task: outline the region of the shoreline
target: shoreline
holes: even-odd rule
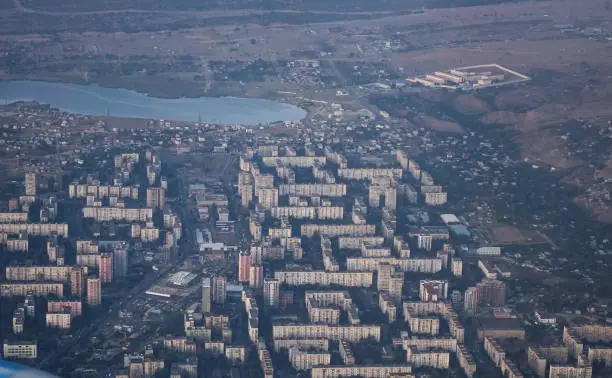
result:
[[[169,97],[157,97],[155,92],[149,93],[135,89],[131,86],[125,87],[106,86],[102,83],[96,82],[88,84],[47,80],[38,78],[34,80],[20,78],[0,80],[0,84],[5,83],[15,83],[24,87],[29,83],[34,85],[47,86],[49,90],[53,90],[52,86],[59,88],[64,87],[66,91],[81,92],[98,100],[98,103],[91,103],[93,107],[99,109],[85,109],[91,104],[81,104],[81,109],[76,104],[76,109],[65,104],[54,102],[48,99],[52,96],[48,93],[37,94],[35,89],[22,88],[28,95],[16,94],[9,96],[2,94],[2,105],[20,102],[35,102],[41,104],[46,104],[63,112],[98,117],[133,118],[137,119],[168,120],[183,122],[197,123],[199,119],[191,119],[186,115],[192,112],[200,117],[206,118],[207,114],[215,113],[219,115],[207,119],[202,119],[201,123],[224,125],[264,126],[284,122],[301,122],[309,117],[309,111],[286,99],[275,96],[258,97],[249,96],[246,92],[244,97],[227,94],[216,96],[205,95],[198,97],[188,95]],[[244,119],[231,119],[231,114],[239,114],[244,107]],[[275,114],[280,112],[297,113],[275,119]],[[175,106],[174,114],[159,114]],[[263,119],[248,120],[249,117],[258,116],[258,112],[262,113]],[[102,113],[101,107],[106,107],[107,114]],[[223,120],[229,113],[230,119]],[[77,97],[80,94],[68,93]],[[226,109],[218,108],[225,105]],[[117,112],[116,117],[111,114]],[[115,105],[115,109],[110,108]]]

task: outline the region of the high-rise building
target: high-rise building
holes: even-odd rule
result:
[[[451,294],[451,302],[453,305],[454,306],[458,306],[462,303],[463,297],[460,291],[458,290],[453,290],[453,292]]]
[[[102,283],[108,283],[112,282],[113,274],[113,255],[110,253],[101,253],[99,261],[100,261],[99,270],[99,276]]]
[[[26,294],[24,304],[25,302],[25,307],[27,316],[30,317],[34,317],[35,315],[35,301],[33,293],[30,292]]]
[[[76,266],[71,269],[70,273],[71,291],[71,295],[75,297],[81,297],[83,294],[83,287],[84,277],[83,268]]]
[[[87,277],[87,303],[91,306],[96,306],[101,304],[101,282],[100,278],[96,277]]]
[[[19,334],[23,333],[24,329],[25,315],[25,309],[23,306],[19,306],[14,312],[13,314],[12,321],[12,330],[14,334]]]
[[[404,278],[404,272],[397,272],[394,266],[388,263],[381,263],[378,265],[377,280],[377,286],[379,291],[389,292],[388,293],[392,298],[397,299],[401,299],[402,295]]]
[[[242,282],[249,282],[249,274],[251,263],[251,255],[246,252],[241,252],[239,256],[239,281]]]
[[[459,258],[455,258],[455,257],[451,259],[451,271],[453,275],[453,276],[458,277],[462,276],[463,272],[463,261]]]
[[[421,280],[419,288],[419,296],[422,302],[434,302],[446,300],[448,296],[448,281],[444,280]]]
[[[253,265],[250,267],[249,274],[249,284],[251,288],[256,289],[261,289],[263,286],[263,267],[259,265]]]
[[[212,287],[211,280],[209,277],[205,277],[202,281],[202,301],[201,305],[203,314],[207,314],[211,312]]]
[[[148,208],[159,208],[163,209],[165,206],[165,190],[160,187],[155,187],[151,188],[147,188],[146,193],[146,204]]]
[[[37,181],[36,174],[31,172],[27,172],[25,176],[25,195],[28,196],[36,196],[37,188]]]
[[[14,197],[9,200],[9,212],[14,212],[18,210],[19,208],[19,199],[18,197]]]
[[[49,262],[53,263],[57,261],[57,253],[58,247],[57,238],[53,237],[48,240],[47,241],[46,246],[47,250],[47,254]]]
[[[477,312],[478,306],[478,289],[475,287],[469,287],[464,293],[464,310],[469,313],[473,314]]]
[[[128,266],[129,262],[128,259],[128,255],[127,244],[122,243],[116,247],[113,251],[113,270],[114,278],[118,279],[125,278],[128,273]]]
[[[227,289],[227,278],[224,276],[214,276],[212,283],[213,299],[214,303],[219,304],[224,304],[226,299]]]
[[[263,285],[264,299],[264,303],[269,306],[273,307],[277,307],[279,304],[280,286],[280,282],[275,279],[265,279]]]
[[[478,292],[478,304],[481,306],[489,306],[500,307],[505,305],[506,290],[506,286],[504,282],[498,280],[490,279],[484,279],[476,285]]]

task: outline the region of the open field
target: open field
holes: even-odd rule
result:
[[[276,0],[230,0],[226,1],[206,0],[79,0],[59,0],[52,3],[44,0],[14,0],[28,9],[36,11],[54,11],[59,12],[120,10],[131,9],[172,11],[183,10],[237,9],[256,9],[275,10],[279,9],[333,11],[365,11],[413,9],[467,6],[486,4],[488,0],[467,0],[456,3],[440,0],[421,0],[413,1],[393,0],[382,2],[374,2],[367,0],[356,0],[349,3],[337,2],[330,2],[323,0],[298,0],[287,3]],[[503,0],[498,2],[511,2],[517,0]]]

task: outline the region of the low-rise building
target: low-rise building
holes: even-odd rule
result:
[[[3,359],[37,359],[37,341],[13,341],[5,340],[3,343]]]

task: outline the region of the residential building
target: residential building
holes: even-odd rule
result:
[[[87,297],[86,297],[88,305],[92,306],[96,306],[101,304],[101,279],[98,277],[87,277],[86,281],[87,285]]]
[[[227,278],[224,276],[214,276],[212,282],[212,290],[213,302],[217,304],[223,305],[225,303],[227,295]]]
[[[273,307],[278,307],[279,303],[280,287],[280,282],[276,279],[264,279],[263,286],[264,297],[264,301],[265,305]]]
[[[37,341],[13,341],[5,340],[3,344],[3,359],[37,359]]]
[[[210,277],[205,277],[202,281],[202,298],[201,309],[203,314],[207,314],[211,312],[212,292],[212,285]]]

